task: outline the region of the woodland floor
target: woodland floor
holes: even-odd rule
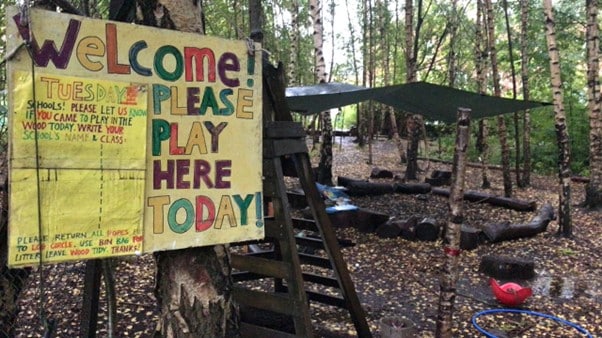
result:
[[[579,206],[584,197],[584,183],[572,183],[573,239],[565,239],[556,235],[558,224],[552,220],[546,232],[531,238],[493,244],[483,243],[476,250],[462,252],[460,256],[460,271],[454,315],[454,337],[481,337],[471,322],[471,317],[477,312],[500,307],[489,290],[486,276],[478,271],[480,260],[483,255],[500,254],[534,259],[537,277],[520,283],[534,288],[534,294],[521,308],[561,318],[579,325],[589,331],[593,337],[602,337],[602,212],[588,212]],[[380,338],[379,319],[389,316],[404,317],[413,320],[418,329],[418,337],[434,337],[437,313],[439,280],[444,262],[441,242],[412,242],[401,238],[382,239],[374,234],[360,233],[354,228],[336,228],[338,237],[352,240],[356,245],[342,250],[373,335]],[[83,285],[84,263],[45,266],[41,280],[39,270],[33,270],[20,302],[21,311],[16,329],[17,337],[40,337],[43,331],[40,325],[39,286],[42,279],[45,291],[44,310],[49,318],[56,322],[55,337],[77,337]],[[116,330],[118,337],[151,337],[156,325],[157,314],[153,292],[154,266],[151,255],[119,261],[116,266],[117,316]],[[340,149],[338,137],[335,147],[334,175],[367,179],[373,166],[403,174],[403,168],[397,164],[396,146],[391,141],[377,140],[373,146],[373,165],[367,165],[367,149],[360,149],[347,138]],[[419,218],[430,217],[440,221],[447,220],[447,198],[431,195],[418,197],[414,195],[395,194],[351,199],[352,204],[400,218],[406,218],[413,215]],[[507,337],[583,337],[569,325],[558,325],[555,321],[536,317],[503,314],[496,317],[491,315],[478,322],[484,328],[506,333]],[[317,337],[356,337],[355,330],[345,310],[312,304],[311,313]],[[495,222],[525,223],[529,221],[537,212],[518,212],[486,204],[464,202],[465,223],[476,227]],[[546,201],[558,206],[558,181],[556,176],[545,177],[533,175],[531,188],[514,190],[514,197],[525,200],[535,200],[540,207]],[[468,167],[465,190],[480,190],[480,175],[474,168]],[[503,195],[500,171],[491,170],[489,174],[493,187],[485,192]],[[106,337],[105,301],[101,301],[101,312],[99,316],[99,337]],[[424,175],[435,169],[451,170],[449,165],[431,162]],[[427,163],[420,162],[421,169],[427,169]]]

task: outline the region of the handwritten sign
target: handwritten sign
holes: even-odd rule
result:
[[[22,24],[18,11],[11,7],[8,12],[7,41],[9,51],[30,38],[30,53],[23,49],[9,63],[10,104],[9,108],[10,184],[9,264],[14,266],[133,254],[263,238],[261,178],[261,67],[259,56],[249,52],[247,43],[147,27],[96,20],[33,9],[31,13],[31,25]]]

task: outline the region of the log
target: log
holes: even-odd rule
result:
[[[414,240],[415,238],[415,227],[417,223],[418,219],[414,216],[410,217],[410,218],[403,220],[392,219],[381,225],[377,227],[375,232],[379,237],[384,238],[392,238],[400,236],[404,237],[405,239]]]
[[[534,277],[535,273],[534,269],[535,265],[533,259],[519,258],[508,256],[489,255],[482,257],[481,262],[479,267],[479,271],[491,277],[504,280],[521,279],[530,279]]]
[[[528,201],[498,196],[476,191],[464,191],[464,200],[472,202],[486,203],[518,211],[535,211],[537,206],[535,201]],[[432,194],[449,197],[449,189],[439,188],[432,188],[431,190]]]
[[[337,185],[340,186],[346,187],[352,182],[367,182],[366,180],[358,179],[351,178],[342,176],[338,176],[337,179]]]
[[[437,186],[450,185],[451,181],[451,172],[449,171],[434,170],[430,178],[425,178],[425,183],[427,183],[433,186]]]
[[[395,187],[393,184],[383,183],[376,183],[360,181],[354,181],[349,183],[346,187],[348,189],[347,193],[351,196],[365,196],[376,195],[389,194],[395,192]]]
[[[471,250],[476,249],[481,241],[482,230],[463,224],[461,227],[461,231],[460,248],[467,251]]]
[[[373,167],[371,171],[370,178],[393,178],[393,176],[394,176],[392,171],[386,169],[382,169],[377,167]]]
[[[390,219],[390,215],[377,212],[370,210],[360,208],[357,212],[356,216],[357,216],[355,227],[359,230],[358,231],[365,233],[370,233],[374,232],[379,226],[386,222]]]
[[[439,223],[437,223],[435,219],[431,218],[424,218],[423,220],[417,223],[415,227],[415,231],[416,239],[423,241],[435,241],[440,238],[441,232],[441,227]]]
[[[556,219],[554,209],[551,204],[547,203],[541,207],[538,215],[533,218],[529,223],[523,224],[495,223],[487,224],[483,227],[483,231],[489,241],[494,243],[509,240],[526,237],[531,237],[547,230],[547,226],[551,220]]]
[[[424,183],[395,183],[394,185],[394,189],[396,193],[412,194],[425,194],[430,192],[432,188],[430,184]]]

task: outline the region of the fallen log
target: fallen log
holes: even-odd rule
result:
[[[427,183],[433,186],[451,185],[451,172],[449,171],[434,170],[430,178],[425,178],[425,183]]]
[[[360,232],[367,233],[372,233],[382,224],[386,222],[390,219],[390,215],[371,210],[365,209],[360,208],[357,213],[357,222],[355,226]]]
[[[392,219],[385,223],[379,226],[375,231],[378,236],[382,238],[392,238],[400,236],[406,239],[410,240],[414,240],[416,236],[415,233],[415,227],[418,222],[418,217],[412,216],[409,218],[404,220],[396,219]]]
[[[531,279],[536,275],[534,270],[535,266],[533,259],[507,256],[489,255],[482,257],[481,262],[479,267],[479,271],[491,277],[504,280],[523,279]]]
[[[347,177],[343,176],[338,176],[337,179],[337,185],[340,186],[347,187],[350,183],[355,182],[367,182],[367,180],[357,179]]]
[[[551,204],[547,203],[541,207],[538,215],[533,218],[529,223],[523,224],[495,223],[487,224],[483,227],[483,231],[487,238],[491,242],[501,242],[501,241],[534,236],[542,232],[546,231],[548,223],[555,218],[555,214],[554,209]]]
[[[416,224],[415,229],[415,233],[416,239],[423,241],[436,241],[440,237],[441,231],[441,227],[439,223],[435,219],[431,218],[425,218]]]
[[[430,192],[432,188],[430,184],[426,183],[395,183],[394,185],[394,189],[396,193],[412,194],[425,194]]]
[[[348,195],[353,196],[365,196],[376,195],[389,194],[395,192],[395,187],[393,184],[383,183],[377,183],[361,181],[352,181],[346,186]]]
[[[487,203],[495,206],[499,206],[518,211],[535,211],[537,206],[535,201],[528,201],[493,195],[476,191],[464,191],[464,200],[472,202]],[[439,188],[432,188],[431,190],[432,194],[448,197],[450,193],[449,189]]]
[[[431,185],[424,183],[380,183],[361,181],[348,181],[346,187],[346,193],[351,196],[360,196],[379,195],[395,193],[414,194],[424,194],[431,191]]]
[[[376,167],[373,167],[371,171],[370,178],[393,178],[394,175],[392,171],[389,170]]]

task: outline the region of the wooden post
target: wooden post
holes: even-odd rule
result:
[[[461,251],[460,248],[461,226],[463,222],[463,198],[466,163],[466,154],[468,146],[470,134],[470,109],[463,108],[459,108],[457,114],[458,118],[456,136],[456,143],[452,171],[452,183],[449,200],[450,218],[447,223],[445,233],[444,250],[446,261],[444,267],[444,271],[440,281],[440,290],[438,314],[437,318],[436,337],[452,337],[452,323],[453,309],[456,293],[456,284],[458,277],[458,257]]]

